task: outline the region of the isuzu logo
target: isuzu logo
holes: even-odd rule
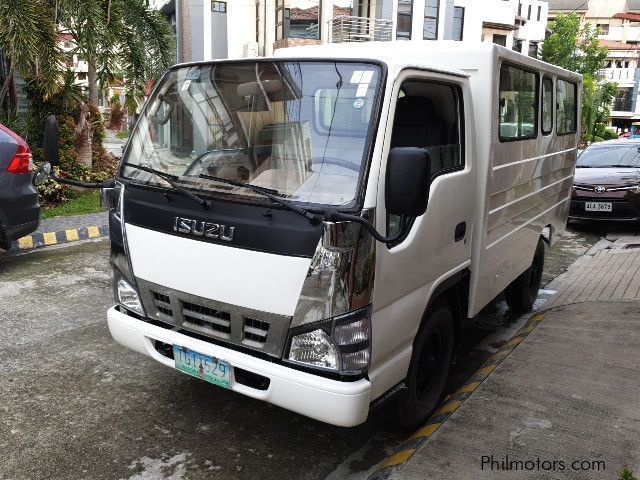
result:
[[[235,227],[229,227],[223,224],[213,223],[192,219],[180,217],[174,217],[174,221],[173,230],[180,233],[190,234],[196,236],[202,236],[207,238],[218,239],[225,241],[232,241]]]
[[[596,186],[594,189],[595,192],[598,193],[602,193],[606,191],[606,188],[603,186]]]

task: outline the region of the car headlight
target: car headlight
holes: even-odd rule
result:
[[[121,276],[117,281],[115,287],[115,294],[117,302],[124,307],[142,316],[146,315],[145,314],[143,307],[136,289],[126,280]]]
[[[371,305],[364,308],[327,320],[304,326],[304,332],[299,329],[293,329],[290,335],[289,347],[287,359],[292,362],[329,370],[333,370],[342,374],[352,375],[362,373],[368,369],[370,364],[371,326]]]

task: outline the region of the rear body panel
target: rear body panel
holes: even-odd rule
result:
[[[40,207],[38,193],[32,182],[32,173],[15,174],[7,172],[7,168],[17,150],[18,140],[12,135],[0,128],[0,242],[4,243],[5,249],[13,241],[36,230],[40,220]]]

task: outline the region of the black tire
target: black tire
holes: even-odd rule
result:
[[[511,311],[518,313],[526,312],[531,310],[539,292],[544,267],[545,247],[544,240],[540,238],[534,254],[531,266],[511,283],[505,290],[505,300]]]
[[[401,393],[395,403],[395,420],[401,426],[407,428],[415,428],[425,421],[438,405],[446,386],[453,359],[454,349],[454,331],[453,316],[450,308],[446,302],[438,302],[431,310],[415,338],[412,357],[405,383],[407,388]]]

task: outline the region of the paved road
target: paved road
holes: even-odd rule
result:
[[[333,427],[190,378],[120,346],[111,340],[105,324],[105,310],[113,304],[108,267],[108,242],[98,241],[16,255],[0,254],[0,354],[3,366],[0,378],[0,478],[13,480],[42,478],[131,479],[283,479],[362,478],[406,436],[374,419],[355,429]],[[499,326],[512,322],[506,316],[494,315],[494,320],[470,331],[453,378],[454,386],[475,368],[484,355],[475,353],[474,346]],[[578,233],[560,245],[576,257],[596,240]],[[563,252],[555,262],[569,262],[570,255]]]

